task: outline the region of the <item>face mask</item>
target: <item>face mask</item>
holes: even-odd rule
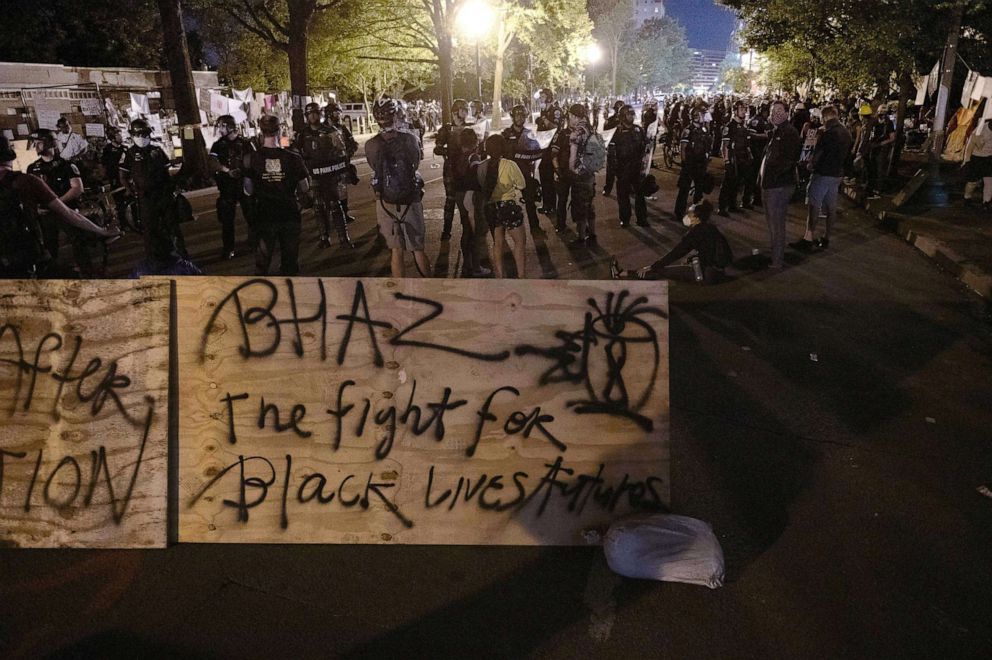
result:
[[[693,217],[687,214],[683,217],[682,221],[685,227],[691,227],[693,224]]]
[[[149,146],[151,141],[150,137],[134,137],[134,145],[140,148],[144,148]]]
[[[703,121],[706,122],[710,122],[712,121],[712,117],[711,113],[707,112],[708,113],[705,113]]]
[[[225,127],[222,127],[218,128],[217,133],[219,137],[225,137],[228,133],[228,129]]]

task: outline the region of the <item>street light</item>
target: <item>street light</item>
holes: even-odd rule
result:
[[[584,47],[583,55],[587,64],[594,64],[600,61],[603,55],[602,50],[598,44],[594,42],[591,42]]]
[[[482,99],[481,59],[480,42],[489,30],[494,20],[495,12],[489,4],[481,0],[470,0],[461,7],[456,17],[456,24],[460,32],[476,42],[476,69],[478,85],[478,99]]]

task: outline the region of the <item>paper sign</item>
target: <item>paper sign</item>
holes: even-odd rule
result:
[[[210,113],[218,115],[228,114],[228,98],[216,93],[211,93],[210,102]]]
[[[12,130],[8,129],[4,129],[3,132],[4,137],[8,139],[9,140],[13,140],[14,138],[14,134]]]
[[[552,140],[558,129],[552,129],[545,131],[539,131],[534,134],[534,136],[540,146],[541,149],[548,149]]]
[[[17,124],[16,129],[17,135],[22,136],[26,136],[30,134],[30,131],[27,124]]]
[[[105,128],[103,124],[99,123],[87,123],[84,125],[85,133],[88,137],[105,137]]]
[[[61,117],[61,113],[56,109],[40,106],[42,107],[37,106],[35,108],[38,121],[38,127],[41,128],[55,130],[57,129],[56,123]]]
[[[162,121],[159,115],[148,115],[146,119],[152,131],[152,136],[157,137],[161,137],[163,133],[162,128]]]
[[[132,114],[143,115],[148,115],[150,112],[147,95],[142,94],[130,93],[131,108]]]
[[[103,105],[100,99],[96,98],[85,98],[80,100],[81,113],[88,116],[101,116]]]
[[[16,108],[10,107],[6,109],[6,114],[9,116],[13,116],[17,114]]]

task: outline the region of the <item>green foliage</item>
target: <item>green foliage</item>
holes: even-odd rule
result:
[[[0,61],[51,63],[80,66],[159,68],[164,66],[161,25],[157,4],[146,0],[88,0],[84,3],[74,0],[5,0],[2,4],[2,27],[3,37],[0,41]]]
[[[647,20],[638,30],[630,32],[621,45],[622,56],[618,70],[618,90],[654,89],[669,90],[675,85],[689,78],[692,53],[689,48],[684,29],[678,22],[668,18]]]

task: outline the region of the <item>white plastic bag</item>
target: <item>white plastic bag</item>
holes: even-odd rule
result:
[[[626,577],[690,583],[715,588],[722,586],[724,574],[724,560],[721,547],[708,523],[689,517],[667,514],[646,514],[632,516],[616,521],[608,530],[604,545],[607,562],[613,571]]]

